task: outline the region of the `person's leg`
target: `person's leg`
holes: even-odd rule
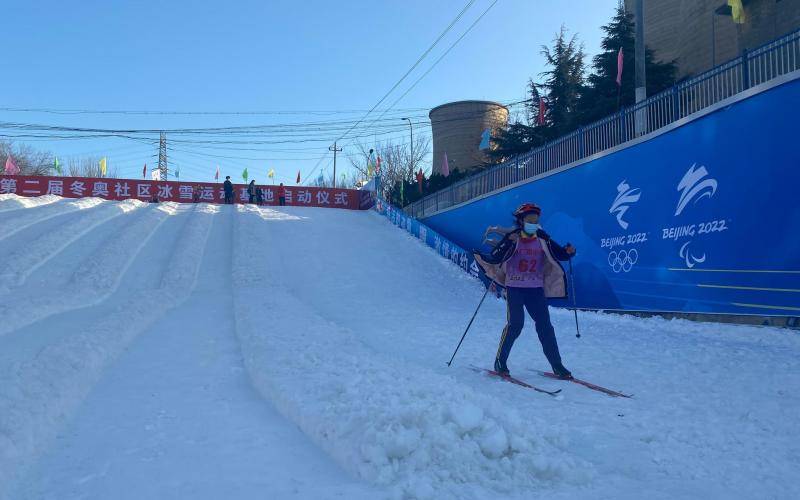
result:
[[[557,372],[564,370],[553,326],[550,319],[547,301],[542,288],[533,288],[527,290],[525,302],[525,306],[528,312],[535,322],[536,331],[545,355],[554,371]]]
[[[520,289],[509,287],[507,290],[507,324],[503,331],[496,356],[495,369],[498,371],[507,371],[507,360],[514,342],[521,332],[524,324],[524,295]]]

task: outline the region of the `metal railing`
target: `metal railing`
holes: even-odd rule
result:
[[[698,112],[747,89],[796,70],[800,69],[800,29],[749,52],[745,51],[740,57],[680,83],[633,106],[624,108],[620,112],[583,127],[556,140],[469,177],[404,207],[405,212],[415,218],[422,218],[447,208],[500,189],[526,179],[531,178],[610,149],[667,126],[685,117]]]

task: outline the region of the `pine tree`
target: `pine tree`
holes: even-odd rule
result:
[[[544,138],[541,132],[537,130],[538,127],[528,125],[518,122],[511,124],[491,139],[495,146],[487,152],[487,156],[491,159],[492,163],[500,163],[512,157],[526,152],[536,147],[544,142]]]
[[[526,123],[513,123],[491,140],[496,145],[488,154],[492,162],[501,162],[519,154],[524,153],[575,129],[578,125],[576,112],[583,80],[584,64],[584,53],[575,36],[567,40],[567,30],[563,25],[553,42],[553,48],[542,46],[542,54],[550,69],[541,73],[546,80],[540,84],[531,79],[527,86]],[[539,108],[542,104],[542,98],[545,102],[544,123],[539,123]]]
[[[635,26],[633,16],[625,11],[621,4],[616,8],[615,15],[609,23],[602,27],[605,35],[601,43],[602,52],[593,58],[592,67],[593,71],[587,78],[587,84],[581,93],[579,122],[585,125],[614,113],[622,106],[629,106],[635,103]],[[645,56],[647,83],[647,95],[653,95],[675,84],[676,66],[674,61],[664,63],[655,61],[655,53],[646,47]],[[621,90],[617,84],[617,60],[620,47],[623,51],[623,69]]]
[[[555,138],[565,134],[577,128],[580,124],[577,115],[579,101],[584,81],[584,60],[585,56],[582,45],[577,42],[577,34],[568,39],[566,26],[562,26],[553,43],[552,48],[543,45],[541,54],[545,57],[546,62],[550,69],[541,73],[544,78],[544,82],[538,86],[546,96],[547,111],[546,118],[548,131],[547,136]]]

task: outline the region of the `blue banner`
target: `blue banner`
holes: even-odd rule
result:
[[[797,113],[800,108],[800,81],[797,77],[681,125],[673,130],[577,166],[424,219],[427,225],[462,248],[480,248],[484,230],[490,225],[513,225],[512,212],[522,202],[535,202],[543,208],[542,226],[558,243],[573,243],[579,249],[574,261],[577,307],[604,309],[800,316],[800,152],[796,143]]]
[[[461,247],[419,221],[407,215],[401,210],[387,203],[379,198],[375,205],[375,210],[386,217],[393,224],[417,238],[423,243],[434,250],[442,257],[449,260],[471,276],[483,280],[486,284],[488,282],[470,252],[466,251]]]

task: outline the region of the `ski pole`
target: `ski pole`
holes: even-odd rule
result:
[[[450,366],[465,337],[475,318],[478,312],[488,293],[490,287],[487,285],[486,290],[473,315],[452,356],[449,362],[447,362],[447,365]]]
[[[581,338],[579,327],[577,312],[576,304],[576,300],[573,269],[572,262],[572,258],[570,258],[569,261],[570,276],[570,280],[572,291],[573,310],[575,318],[576,326],[576,337]]]

